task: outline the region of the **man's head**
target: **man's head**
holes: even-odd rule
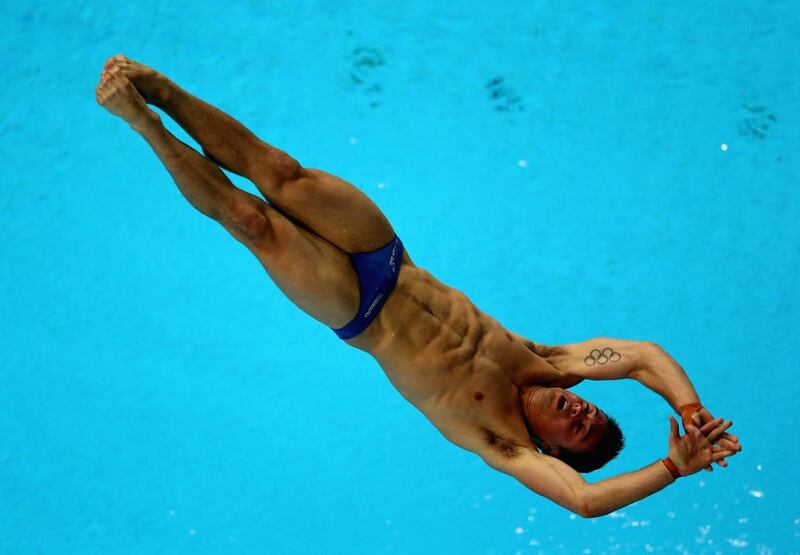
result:
[[[619,453],[624,445],[624,439],[621,431],[615,420],[595,406],[573,393],[561,388],[534,386],[521,390],[521,399],[524,418],[536,444],[543,452],[561,460],[579,472],[590,472],[602,467]]]

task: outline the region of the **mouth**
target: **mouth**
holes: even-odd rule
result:
[[[558,400],[556,406],[557,411],[562,411],[566,405],[567,404],[567,400],[565,396],[564,395],[560,395]]]

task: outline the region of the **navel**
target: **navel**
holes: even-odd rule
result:
[[[478,391],[474,393],[474,398],[476,401],[480,401],[484,398],[484,394],[482,392]]]

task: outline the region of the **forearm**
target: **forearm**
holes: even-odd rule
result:
[[[584,491],[584,505],[587,509],[587,517],[594,517],[601,516],[658,492],[674,481],[672,476],[663,463],[659,460],[648,466],[636,471],[615,476],[595,483],[587,484]]]
[[[684,370],[668,353],[655,344],[650,344],[647,353],[643,358],[644,364],[630,376],[661,396],[676,410],[687,403],[700,402],[699,397],[696,391]]]

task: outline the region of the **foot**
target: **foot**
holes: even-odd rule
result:
[[[148,107],[144,99],[133,85],[120,69],[115,68],[103,71],[100,82],[96,89],[96,101],[113,114],[119,117],[133,126],[139,125],[159,119],[159,116]]]
[[[148,103],[155,104],[166,97],[170,82],[164,75],[150,67],[135,61],[119,53],[105,61],[104,68],[107,71],[117,67],[130,81]]]

